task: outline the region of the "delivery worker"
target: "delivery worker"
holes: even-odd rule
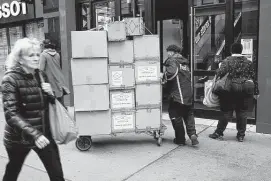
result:
[[[197,137],[195,126],[195,121],[193,112],[192,107],[192,99],[191,74],[189,68],[189,64],[188,60],[181,55],[181,48],[175,45],[170,45],[167,49],[168,59],[164,62],[165,70],[163,77],[164,85],[167,90],[168,90],[169,94],[169,107],[168,111],[173,127],[175,131],[175,136],[174,143],[180,145],[186,145],[185,132],[183,122],[184,120],[186,127],[187,133],[193,145],[199,144]]]

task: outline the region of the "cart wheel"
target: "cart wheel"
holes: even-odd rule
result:
[[[92,140],[91,137],[83,136],[84,137],[80,137],[76,140],[75,145],[76,143],[76,148],[81,151],[87,151],[91,148],[92,144]]]
[[[162,137],[159,137],[157,141],[157,145],[160,146],[162,145]]]

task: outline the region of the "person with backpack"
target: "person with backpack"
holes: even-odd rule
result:
[[[70,94],[70,90],[69,90],[64,76],[61,67],[60,56],[55,49],[57,47],[48,39],[47,39],[43,41],[43,43],[44,49],[40,57],[40,70],[44,71],[48,77],[50,83],[54,92],[54,94],[60,102],[64,105],[64,101],[63,99],[64,95]]]
[[[167,47],[168,59],[164,62],[165,70],[163,77],[164,85],[168,91],[169,95],[169,106],[168,110],[169,114],[173,127],[175,131],[175,136],[174,143],[180,145],[186,145],[185,132],[183,122],[185,122],[187,133],[193,145],[199,144],[198,137],[196,133],[194,114],[192,108],[192,97],[191,74],[189,68],[189,64],[188,60],[181,55],[181,48],[175,45],[171,45]]]

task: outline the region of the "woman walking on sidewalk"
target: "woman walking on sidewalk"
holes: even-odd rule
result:
[[[168,89],[170,102],[168,111],[173,127],[175,131],[175,136],[174,143],[180,145],[185,145],[186,143],[185,136],[185,132],[183,122],[185,122],[187,133],[192,142],[192,145],[196,145],[199,144],[197,137],[195,126],[195,121],[193,112],[192,107],[192,94],[191,79],[191,75],[188,66],[188,60],[181,55],[181,48],[175,45],[171,45],[167,48],[168,58],[164,64],[166,70],[164,74],[164,78],[166,82],[166,89]]]
[[[58,147],[52,137],[50,131],[48,107],[49,102],[54,103],[55,98],[53,95],[52,89],[49,83],[41,83],[39,76],[39,63],[41,50],[39,42],[36,40],[32,40],[25,38],[17,41],[6,62],[6,68],[7,70],[2,81],[2,94],[3,104],[6,122],[4,136],[4,143],[9,159],[4,176],[3,181],[16,181],[23,165],[25,159],[32,149],[36,152],[43,163],[47,171],[51,181],[64,181],[63,173],[59,153]],[[48,78],[44,75],[45,81]]]
[[[236,137],[239,142],[243,142],[245,135],[246,128],[247,124],[247,114],[249,110],[249,101],[253,102],[253,95],[255,95],[254,97],[257,98],[259,94],[256,72],[253,63],[241,54],[243,50],[242,44],[238,43],[232,44],[232,55],[227,58],[222,62],[221,67],[217,71],[217,77],[224,77],[228,72],[228,78],[230,82],[230,87],[229,92],[223,92],[219,93],[220,104],[220,108],[223,113],[223,118],[219,120],[217,127],[214,133],[209,135],[210,138],[215,139],[223,139],[223,133],[225,130],[229,121],[233,120],[233,111],[235,111],[237,120],[236,127],[238,132]]]

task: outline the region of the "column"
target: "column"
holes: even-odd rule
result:
[[[271,5],[271,0],[259,0],[260,5],[259,12],[260,12],[259,19],[259,38],[258,36],[259,43],[258,52],[258,76],[260,96],[257,103],[256,126],[257,132],[262,133],[271,134],[271,113],[270,109],[271,105],[271,76],[270,71],[271,63],[270,59],[271,57],[271,53],[270,49],[271,45],[271,38],[270,34],[271,30],[270,23],[271,25],[271,17],[270,19],[271,11],[270,13]]]
[[[71,31],[75,31],[76,29],[76,21],[75,4],[75,0],[59,0],[60,26],[61,42],[61,46],[62,66],[63,72],[69,87],[71,94],[67,96],[65,96],[65,105],[69,106],[73,106],[74,105],[73,96],[72,79],[71,68],[71,56],[72,58],[71,49]]]

